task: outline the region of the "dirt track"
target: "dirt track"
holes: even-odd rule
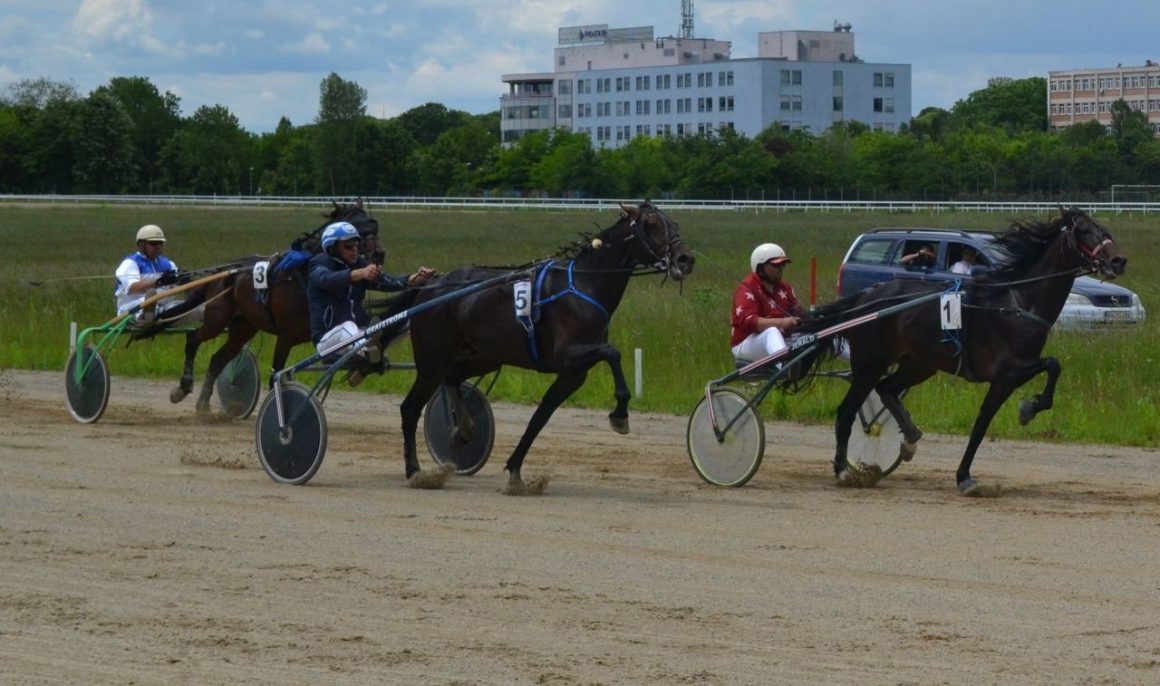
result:
[[[0,383],[0,683],[169,684],[177,683],[636,684],[1160,683],[1160,490],[1154,450],[985,442],[974,475],[1004,489],[997,499],[964,499],[953,494],[953,474],[963,439],[928,436],[915,460],[871,490],[836,489],[829,477],[830,434],[823,428],[771,424],[765,464],[748,487],[728,490],[703,485],[689,466],[684,447],[685,417],[634,414],[631,436],[612,434],[602,413],[563,409],[551,422],[529,456],[524,477],[552,476],[545,497],[501,496],[502,465],[531,409],[498,405],[496,452],[480,475],[454,479],[441,491],[418,491],[403,485],[396,398],[336,392],[326,402],[331,444],[320,473],[305,487],[279,486],[265,476],[254,453],[253,421],[198,425],[190,405],[170,406],[167,385],[113,377],[109,411],[95,426],[74,423],[63,402],[63,374],[2,371]]]

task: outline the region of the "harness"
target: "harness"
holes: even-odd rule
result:
[[[536,333],[536,325],[540,319],[543,306],[554,301],[570,295],[577,297],[598,309],[605,316],[606,323],[611,319],[606,308],[594,298],[575,287],[574,278],[575,259],[569,261],[566,268],[554,266],[557,261],[551,260],[540,267],[536,275],[532,295],[530,314],[517,314],[516,319],[526,331],[526,343],[532,360],[538,368],[543,368]],[[548,274],[551,269],[566,269],[567,277],[567,287],[561,291],[546,297],[543,296],[544,283]]]

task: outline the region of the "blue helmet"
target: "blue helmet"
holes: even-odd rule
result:
[[[335,243],[354,238],[359,238],[359,234],[356,228],[351,224],[347,222],[336,222],[326,227],[322,235],[321,242],[324,249],[328,248]]]

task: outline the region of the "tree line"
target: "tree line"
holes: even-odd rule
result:
[[[180,98],[139,77],[116,77],[83,97],[71,83],[41,78],[12,82],[0,95],[0,193],[265,195],[280,196],[417,196],[539,195],[589,197],[719,199],[915,199],[938,200],[1025,199],[1096,199],[1113,184],[1160,184],[1160,145],[1143,113],[1117,100],[1110,130],[1094,120],[1053,133],[1047,131],[1045,78],[995,79],[948,110],[928,107],[898,132],[875,131],[858,122],[841,122],[821,133],[772,126],[753,138],[728,130],[693,136],[636,137],[619,149],[593,148],[587,136],[554,129],[526,135],[508,148],[500,146],[500,112],[474,115],[431,102],[386,120],[367,116],[365,88],[332,72],[320,84],[318,115],[313,122],[296,125],[283,117],[273,133],[247,133],[225,105],[201,106],[187,118],[181,114]]]

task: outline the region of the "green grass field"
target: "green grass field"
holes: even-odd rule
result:
[[[228,208],[0,205],[5,267],[0,278],[1,367],[62,371],[67,354],[69,321],[83,328],[102,324],[114,315],[112,272],[122,257],[132,251],[136,228],[145,223],[161,224],[169,239],[166,254],[186,270],[220,264],[248,254],[266,254],[285,249],[293,238],[320,225],[325,208]],[[838,265],[853,237],[875,226],[923,226],[1002,230],[1016,217],[969,213],[915,214],[670,212],[698,259],[696,273],[682,285],[653,276],[635,279],[611,325],[611,339],[623,353],[631,386],[633,348],[643,349],[644,390],[630,408],[687,415],[708,380],[722,376],[733,367],[728,349],[730,296],[737,281],[746,273],[751,247],[766,240],[780,243],[795,260],[785,273],[803,301],[809,300],[809,261],[816,258],[818,303],[833,299]],[[1016,394],[992,424],[991,436],[1152,446],[1160,445],[1160,420],[1156,405],[1160,368],[1157,319],[1160,315],[1160,280],[1147,276],[1160,253],[1160,216],[1099,215],[1131,260],[1122,284],[1138,293],[1153,315],[1143,326],[1127,331],[1052,335],[1045,354],[1059,358],[1064,366],[1054,409],[1039,416],[1028,428],[1017,425],[1015,401],[1042,389],[1042,376]],[[550,211],[396,212],[376,210],[388,250],[387,271],[401,273],[423,264],[445,271],[468,264],[516,264],[547,256],[582,233],[612,225],[615,213]],[[941,375],[912,391],[906,403],[922,429],[967,434],[986,388]],[[178,379],[182,357],[182,338],[173,336],[114,350],[108,361],[112,374]],[[828,423],[846,385],[823,379],[805,394],[771,397],[762,408],[768,417]],[[552,377],[505,368],[493,392],[493,399],[535,403]],[[612,377],[602,364],[569,402],[574,405],[612,409]],[[363,383],[362,391],[401,393],[410,385],[411,372],[399,371]],[[255,345],[267,368],[273,339],[263,334]],[[391,349],[391,360],[410,360],[408,342]],[[108,274],[108,278],[50,282],[34,287],[28,282]],[[198,383],[215,345],[210,342],[199,357]],[[291,362],[306,357],[312,350],[302,345],[291,355]],[[114,377],[110,403],[116,403],[117,385]]]

